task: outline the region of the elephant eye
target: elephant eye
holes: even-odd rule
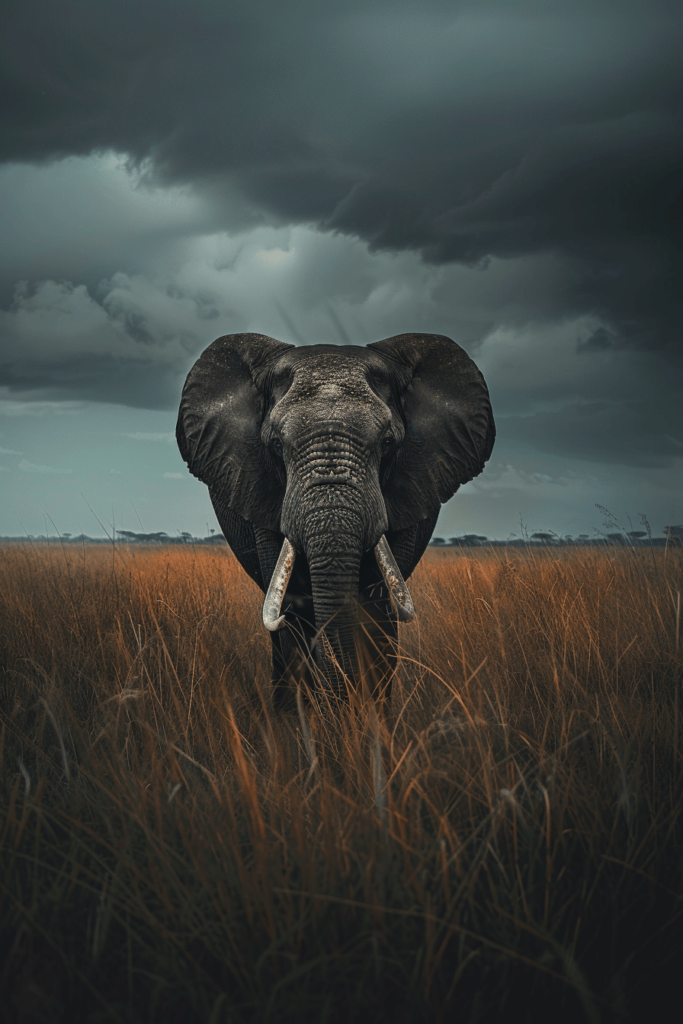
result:
[[[276,436],[271,439],[271,445],[272,449],[278,457],[282,457],[283,451],[283,447],[282,442],[279,437]]]
[[[394,437],[392,433],[388,433],[383,439],[381,443],[382,453],[388,453],[392,449],[395,443]]]

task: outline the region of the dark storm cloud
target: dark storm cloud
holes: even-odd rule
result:
[[[159,182],[191,182],[211,196],[227,227],[241,227],[267,219],[272,223],[308,222],[358,236],[377,249],[418,249],[428,261],[475,264],[489,258],[555,251],[566,260],[567,281],[555,315],[589,312],[602,318],[624,345],[665,348],[679,342],[681,321],[682,111],[681,13],[678,5],[651,2],[546,2],[408,3],[338,2],[334,4],[145,0],[115,4],[18,0],[5,7],[1,160],[40,160],[113,148],[127,155]]]
[[[75,399],[112,403],[150,409],[167,409],[177,403],[180,380],[201,344],[193,330],[204,322],[211,311],[206,295],[184,295],[179,289],[160,290],[144,279],[119,274],[103,283],[99,302],[81,285],[50,281],[18,284],[10,310],[0,312],[0,388],[22,400],[68,401]]]
[[[7,396],[18,396],[23,400],[34,398],[63,401],[75,399],[99,402],[114,402],[133,407],[151,409],[169,409],[177,403],[178,379],[183,368],[181,363],[164,367],[155,359],[117,358],[109,354],[85,353],[56,359],[43,359],[38,365],[18,362],[0,367],[0,387],[7,389]]]
[[[527,442],[536,448],[553,454],[595,462],[616,463],[638,467],[671,467],[675,459],[683,459],[683,442],[666,430],[674,416],[653,414],[653,407],[643,402],[633,404],[603,401],[572,405],[552,413],[539,413],[532,416],[505,418],[500,425],[501,431],[507,439]],[[674,430],[681,437],[681,415],[676,417]]]
[[[683,320],[683,72],[680,4],[612,0],[335,1],[219,0],[11,1],[2,6],[0,160],[51,164],[60,190],[26,193],[0,266],[0,287],[8,302],[18,281],[26,280],[1,320],[0,384],[21,399],[86,400],[171,409],[193,355],[221,332],[257,329],[291,341],[369,341],[406,330],[428,329],[455,337],[482,360],[504,436],[559,455],[644,467],[670,466],[683,452],[679,357]],[[111,178],[107,194],[67,157],[112,151],[127,159],[144,186],[120,204]],[[256,228],[215,256],[183,249],[181,239]],[[298,237],[290,248],[272,229],[291,224],[310,224],[329,234]],[[404,254],[372,260],[365,248],[333,233],[361,238],[373,251]]]

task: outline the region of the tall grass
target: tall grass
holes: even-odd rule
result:
[[[388,708],[356,700],[341,711],[301,693],[292,712],[276,716],[271,707],[269,640],[260,626],[260,594],[226,550],[69,547],[0,547],[2,734],[0,922],[3,960],[0,998],[12,1021],[25,1022],[424,1021],[678,1021],[668,994],[683,965],[683,768],[679,702],[683,663],[680,624],[681,551],[449,552],[431,551],[410,582],[419,618],[402,632],[401,663]]]

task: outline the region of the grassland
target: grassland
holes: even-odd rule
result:
[[[260,594],[223,549],[0,547],[1,797],[0,946],[3,950],[0,999],[11,1023],[55,1022],[439,1021],[651,1021],[668,1024],[681,1019],[669,996],[683,969],[683,770],[681,722],[683,557],[680,550],[430,551],[410,583],[419,618],[402,631],[402,659],[390,706],[379,712],[370,703],[335,712],[302,694],[295,711],[275,717],[270,702],[268,638],[260,626]]]

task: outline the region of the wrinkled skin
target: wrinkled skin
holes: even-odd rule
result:
[[[275,703],[282,703],[296,682],[312,684],[311,667],[315,663],[324,686],[344,696],[349,679],[375,693],[387,694],[397,650],[397,617],[373,550],[385,534],[401,574],[408,579],[430,539],[442,502],[481,470],[491,451],[495,432],[486,387],[478,370],[460,347],[442,336],[403,335],[365,348],[353,346],[290,346],[259,335],[232,335],[217,340],[194,365],[184,388],[177,428],[179,448],[191,471],[207,484],[224,535],[244,569],[266,592],[285,536],[296,552],[294,569],[284,597],[285,629],[272,633]]]

